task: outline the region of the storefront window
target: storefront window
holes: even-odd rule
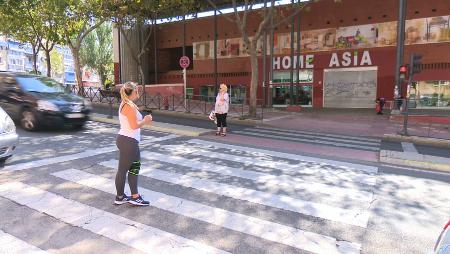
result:
[[[272,92],[272,101],[273,105],[287,105],[291,104],[291,100],[293,100],[293,104],[296,105],[308,106],[312,105],[312,85],[294,85],[294,94],[291,95],[290,89],[290,85],[279,85],[273,87]]]
[[[275,71],[273,74],[273,83],[290,83],[291,81],[290,71]],[[312,83],[313,81],[313,70],[300,70],[299,74],[298,75],[299,79],[299,83]],[[297,70],[294,70],[293,77],[293,82],[297,84]]]
[[[231,98],[230,102],[233,103],[237,104],[241,104],[245,102],[246,94],[246,87],[242,85],[230,85],[228,93],[229,93]]]
[[[410,91],[410,101],[412,101],[413,107],[415,104],[417,108],[450,108],[450,81],[420,81],[413,84]]]

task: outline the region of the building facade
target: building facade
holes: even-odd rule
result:
[[[4,36],[0,36],[0,71],[23,72],[29,73],[33,71],[33,55],[32,46],[27,43],[22,43],[6,37]],[[67,84],[76,84],[76,77],[74,69],[74,61],[69,47],[57,45],[55,49],[62,58],[64,67],[61,76],[56,79],[61,82]],[[39,73],[45,75],[47,71],[46,66],[45,55],[41,49],[37,57],[37,69]]]
[[[284,106],[291,103],[308,107],[357,108],[373,107],[376,98],[383,97],[388,101],[394,99],[396,70],[398,0],[371,1],[367,0],[344,0],[340,3],[336,3],[332,0],[326,0],[311,4],[309,11],[303,11],[295,18],[277,26],[272,37],[268,31],[266,42],[262,38],[258,46],[258,58],[259,80],[258,95],[259,103],[272,106]],[[147,46],[151,50],[143,57],[148,61],[145,70],[147,84],[182,83],[182,73],[178,63],[184,45],[186,55],[192,60],[187,72],[187,85],[194,95],[213,96],[216,79],[214,64],[217,57],[217,72],[218,82],[229,84],[233,101],[239,102],[248,99],[251,76],[250,60],[237,26],[223,17],[217,16],[217,41],[216,56],[214,56],[214,17],[208,17],[176,22],[160,24]],[[402,85],[401,96],[408,96],[415,106],[425,108],[450,108],[450,5],[448,0],[408,0],[405,32],[405,44],[404,63],[408,63],[410,54],[415,53],[423,55],[422,72],[414,76],[413,86]],[[137,69],[130,56],[124,41],[116,30],[114,34],[115,70],[116,83],[123,82],[137,77]],[[261,20],[259,12],[255,11],[248,16],[250,35],[254,34]],[[278,7],[286,13],[292,11],[289,6]],[[265,43],[267,47],[267,54],[263,54]],[[139,40],[134,40],[135,46],[139,44]]]

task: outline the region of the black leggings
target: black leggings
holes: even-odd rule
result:
[[[119,161],[118,170],[116,176],[115,181],[117,196],[124,196],[124,191],[127,173],[128,175],[128,183],[130,188],[131,194],[138,194],[138,176],[127,172],[135,161],[140,161],[140,152],[138,142],[136,139],[128,137],[121,135],[117,136],[116,144],[119,150]]]
[[[227,127],[226,119],[227,115],[227,113],[221,114],[216,113],[217,121],[217,127]]]

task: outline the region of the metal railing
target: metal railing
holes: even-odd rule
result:
[[[136,102],[136,105],[145,109],[152,109],[201,114],[209,115],[214,108],[215,104],[215,97],[198,95],[188,95],[185,100],[184,95],[174,94],[168,95],[144,93],[142,90],[139,98]],[[82,96],[94,103],[103,103],[111,106],[115,105],[119,105],[121,101],[119,92],[116,90],[105,90],[93,87],[85,87],[80,91],[77,86],[72,86],[71,89],[72,93]],[[249,117],[249,109],[248,100],[242,100],[238,103],[231,101],[229,109],[228,115],[241,118],[245,118]],[[262,120],[264,116],[264,109],[260,101],[257,101],[256,118]]]

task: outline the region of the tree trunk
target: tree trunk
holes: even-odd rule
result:
[[[47,77],[51,77],[51,65],[50,54],[50,50],[44,49],[46,57],[47,69]]]
[[[102,89],[106,89],[105,85],[106,77],[105,72],[102,67],[99,67],[97,70],[100,82],[100,85]]]
[[[251,67],[251,71],[252,71],[251,75],[250,96],[249,109],[249,113],[250,117],[255,117],[256,119],[257,113],[257,100],[258,78],[258,68],[257,47],[257,42],[256,40],[252,40],[249,46],[250,53]]]
[[[139,81],[141,85],[145,85],[145,78],[143,68],[141,63],[138,63],[139,73]]]
[[[79,48],[76,47],[70,44],[69,45],[69,49],[70,47],[71,51],[74,61],[74,68],[76,76],[77,81],[77,85],[79,89],[79,90],[78,94],[82,96],[84,95],[84,93],[82,77],[80,62],[79,55]]]
[[[37,57],[38,53],[36,49],[36,46],[34,45],[32,45],[33,55],[33,70],[34,74],[38,74],[37,67]]]

